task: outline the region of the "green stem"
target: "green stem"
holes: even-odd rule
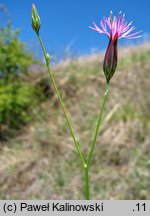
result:
[[[96,129],[93,141],[91,147],[87,160],[87,161],[84,167],[85,169],[85,186],[86,196],[86,200],[89,200],[90,199],[89,184],[89,169],[91,158],[96,142],[99,132],[100,127],[102,122],[102,117],[105,107],[106,102],[109,89],[109,85],[110,84],[106,83],[105,91],[102,103],[102,106],[100,111],[98,120]]]
[[[50,79],[52,83],[56,93],[61,106],[63,112],[69,128],[70,130],[71,135],[75,145],[76,149],[81,160],[84,168],[86,166],[85,161],[83,155],[77,142],[72,128],[70,121],[66,112],[65,107],[64,105],[58,89],[54,78],[52,73],[51,72],[49,58],[48,54],[47,54],[44,46],[40,36],[41,35],[37,34],[42,50],[44,55],[48,71]]]
[[[89,172],[88,167],[86,164],[85,169],[85,194],[86,200],[89,200],[90,199],[89,188],[89,175],[88,170]]]
[[[91,147],[88,157],[87,162],[87,166],[89,167],[91,159],[92,154],[95,146],[96,142],[99,132],[100,127],[102,122],[102,117],[105,107],[107,97],[109,89],[109,83],[106,83],[105,92],[103,97],[102,106],[100,111],[98,120],[96,129],[93,141]]]

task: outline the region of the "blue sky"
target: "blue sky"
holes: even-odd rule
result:
[[[108,0],[44,0],[33,0],[39,12],[41,19],[42,24],[41,31],[41,35],[47,48],[47,52],[53,53],[57,56],[61,56],[66,50],[70,50],[74,54],[84,54],[89,53],[95,50],[105,49],[107,45],[108,40],[106,36],[98,34],[87,27],[92,24],[92,20],[98,23],[103,16],[108,16],[111,9],[115,15],[117,13],[121,10],[126,16],[127,21],[133,20],[133,24],[137,27],[137,30],[143,30],[143,35],[148,35],[150,32],[150,17],[149,13],[150,9],[150,0],[125,0],[127,1],[116,0],[112,1]],[[28,43],[30,47],[38,53],[40,52],[40,48],[35,34],[32,29],[30,24],[31,22],[31,10],[32,0],[1,0],[0,4],[1,3],[5,5],[10,13],[14,29],[15,28],[20,28],[21,30],[20,39]],[[122,39],[120,45],[126,42]],[[129,44],[134,41],[129,41],[125,41]],[[137,39],[136,43],[142,40]]]

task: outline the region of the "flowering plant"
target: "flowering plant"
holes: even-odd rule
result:
[[[102,120],[102,116],[104,111],[108,93],[110,81],[114,74],[117,66],[118,56],[117,51],[117,47],[118,39],[122,38],[126,38],[130,39],[137,38],[141,37],[140,32],[132,33],[135,28],[134,26],[131,27],[132,22],[128,23],[127,23],[124,18],[126,16],[119,13],[118,17],[114,16],[113,18],[112,12],[110,12],[110,16],[107,18],[103,18],[103,19],[100,23],[101,28],[100,26],[99,28],[95,22],[93,22],[94,26],[95,27],[89,27],[93,30],[99,33],[102,33],[107,35],[109,39],[109,42],[104,59],[103,68],[106,79],[106,86],[99,115],[97,125],[94,136],[91,146],[86,160],[84,156],[76,139],[70,120],[68,116],[62,99],[58,89],[53,75],[50,68],[50,57],[48,53],[46,51],[39,33],[40,28],[41,24],[40,18],[34,4],[32,6],[32,27],[33,29],[37,35],[44,55],[49,75],[51,82],[52,83],[57,96],[61,106],[63,112],[74,143],[76,149],[82,164],[85,174],[85,197],[87,200],[90,199],[89,186],[89,169],[93,152],[99,132]]]
[[[101,28],[97,26],[97,25],[94,21],[93,23],[94,27],[89,27],[93,30],[99,33],[102,33],[107,35],[109,39],[109,42],[105,56],[103,65],[103,69],[106,77],[107,82],[109,83],[110,80],[114,74],[117,66],[117,58],[118,60],[117,47],[118,39],[122,38],[133,39],[141,37],[141,35],[139,35],[140,31],[138,32],[132,33],[135,28],[133,25],[131,28],[132,22],[132,20],[129,24],[124,20],[125,14],[122,15],[121,12],[119,13],[118,17],[114,16],[113,18],[113,14],[111,10],[110,14],[110,17],[106,18],[104,17],[102,21],[100,23]],[[108,30],[109,28],[109,32]]]

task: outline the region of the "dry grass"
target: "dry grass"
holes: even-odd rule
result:
[[[133,47],[120,50],[120,58],[117,71],[111,82],[111,89],[108,100],[104,117],[104,124],[98,139],[92,160],[92,165],[90,171],[90,183],[92,199],[150,199],[150,136],[149,132],[150,128],[150,99],[149,95],[150,89],[150,45],[146,44],[139,47]],[[35,107],[36,118],[33,123],[24,128],[21,133],[14,139],[9,139],[8,143],[2,143],[0,151],[0,199],[83,199],[84,188],[83,175],[84,173],[82,169],[60,107],[50,85],[48,83],[48,99],[45,103],[41,104],[42,111]],[[102,70],[102,54],[86,56],[75,60],[71,59],[58,65],[53,70],[73,126],[81,147],[86,156],[93,136],[105,82]],[[43,71],[40,75],[36,82],[34,76],[38,76],[38,72],[30,77],[30,81],[39,83],[42,79],[45,84],[48,77]]]

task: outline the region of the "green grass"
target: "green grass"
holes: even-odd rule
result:
[[[150,128],[150,101],[149,97],[150,83],[150,49],[148,45],[128,50],[128,55],[122,56],[119,60],[118,68],[115,75],[112,80],[105,113],[103,117],[104,123],[96,144],[92,160],[90,171],[90,189],[92,199],[150,199],[150,136],[149,132]],[[13,199],[16,197],[19,199],[84,199],[84,174],[78,156],[76,152],[61,109],[53,92],[35,111],[34,121],[25,127],[16,138],[9,139],[8,143],[3,143],[0,163],[1,167],[0,173],[2,177],[0,181],[0,198],[7,199]],[[66,66],[60,65],[54,69],[54,74],[76,135],[85,156],[89,150],[89,147],[92,140],[103,94],[105,80],[102,71],[102,59],[94,58],[89,64],[87,58],[86,63],[74,60]],[[114,111],[113,110],[116,105],[119,107]]]

